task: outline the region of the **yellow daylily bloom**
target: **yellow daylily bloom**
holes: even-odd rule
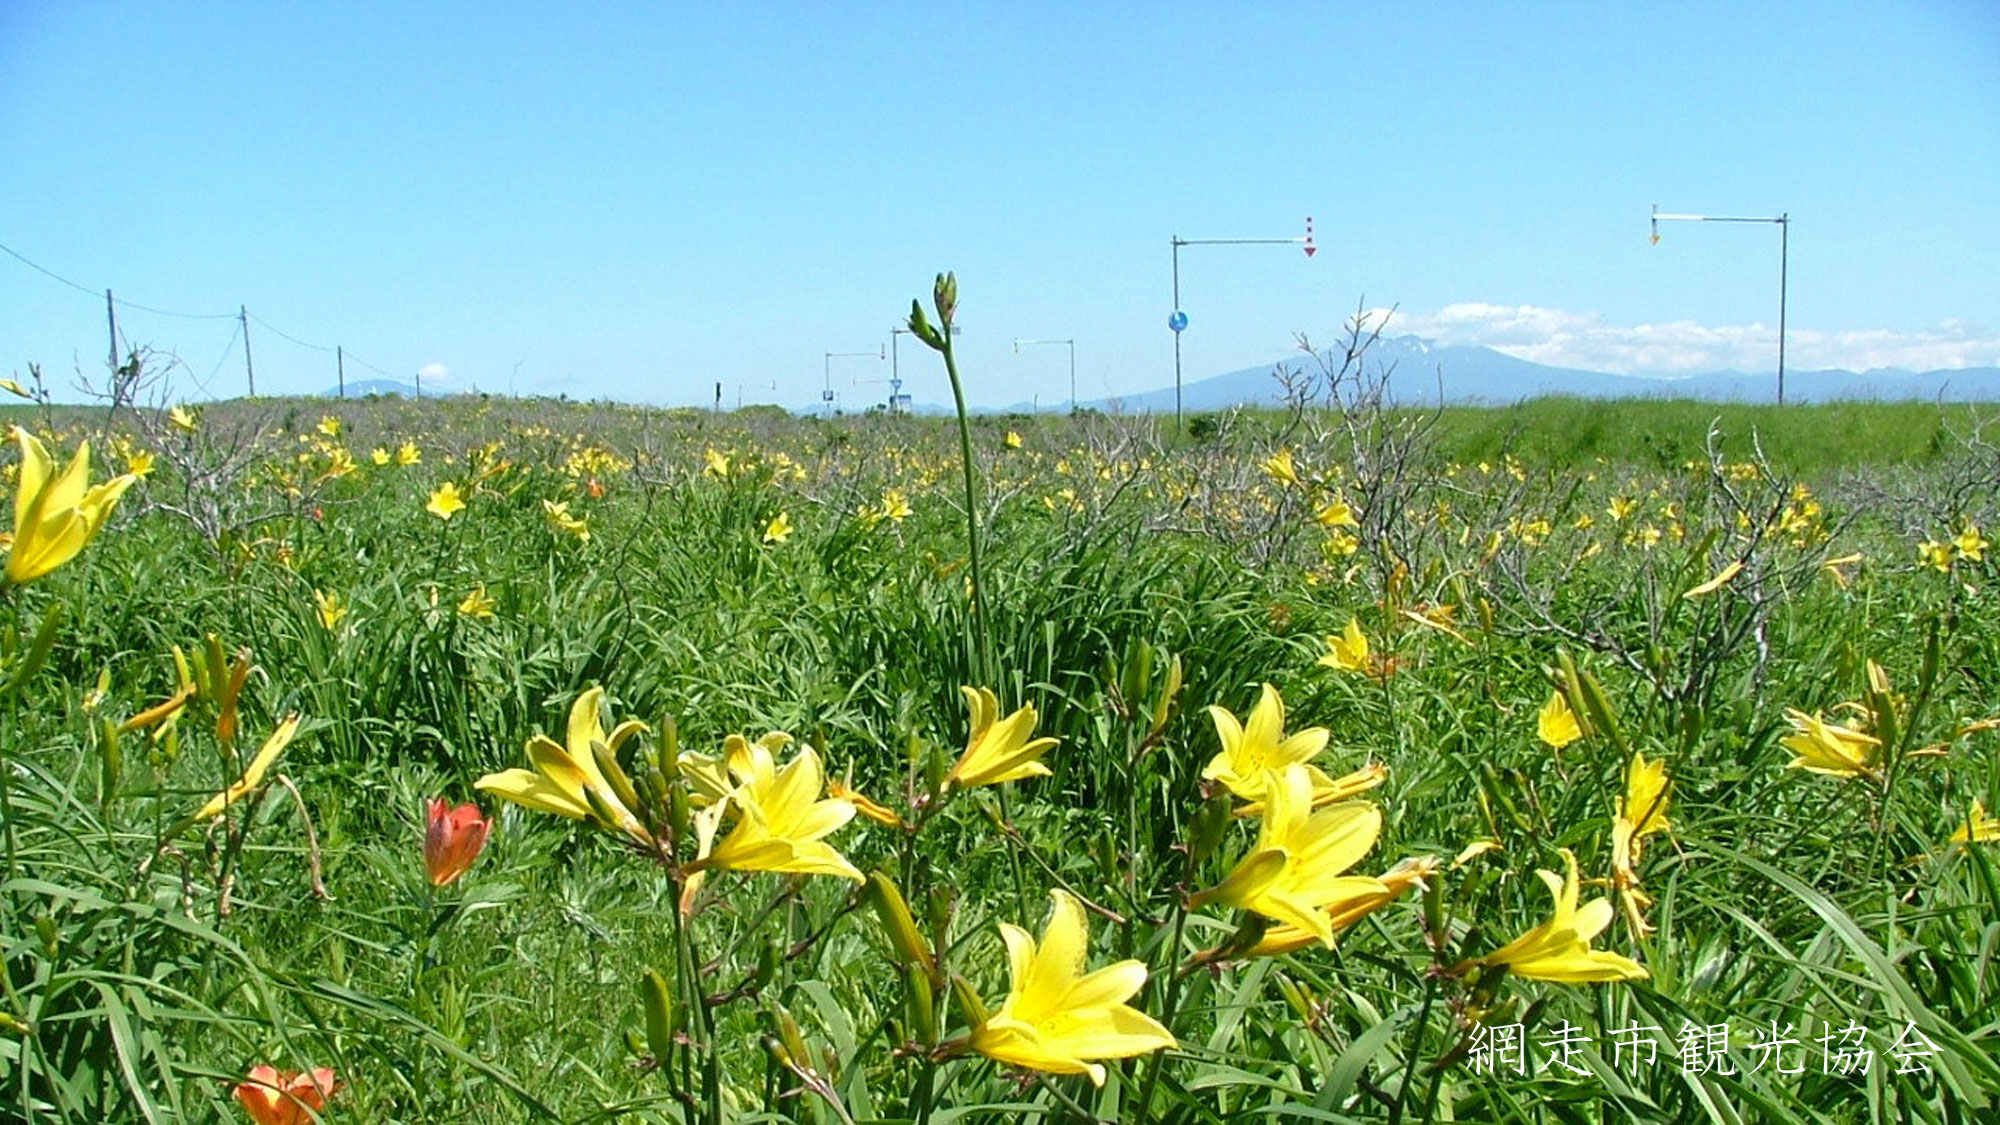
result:
[[[1537,732],[1539,739],[1552,748],[1559,750],[1583,737],[1580,724],[1562,692],[1556,690],[1537,714]]]
[[[197,430],[199,419],[198,413],[184,406],[177,405],[171,408],[168,416],[169,424],[187,434],[192,434]]]
[[[404,442],[399,447],[395,457],[396,465],[405,467],[421,463],[422,455],[418,447],[412,442]]]
[[[1297,474],[1292,453],[1288,448],[1281,448],[1278,452],[1261,463],[1263,470],[1276,482],[1289,485],[1298,485],[1300,480]]]
[[[377,467],[389,465],[392,456],[385,447],[375,447],[370,454],[370,462]]]
[[[1344,671],[1368,673],[1371,669],[1369,642],[1355,619],[1350,618],[1341,635],[1325,637],[1329,652],[1317,660],[1316,664]]]
[[[1744,564],[1740,559],[1731,562],[1710,579],[1688,590],[1681,596],[1685,599],[1691,599],[1715,592],[1726,585],[1740,573]]]
[[[1049,776],[1052,771],[1039,759],[1058,742],[1054,737],[1031,738],[1039,718],[1033,704],[1025,704],[1001,720],[997,696],[988,688],[960,687],[970,711],[971,727],[967,747],[946,777],[946,789],[966,789],[1038,776]]]
[[[678,772],[688,783],[690,804],[696,808],[706,808],[728,799],[739,782],[752,776],[755,769],[751,753],[752,741],[737,732],[725,737],[722,753],[712,756],[683,748],[676,759]],[[772,730],[754,741],[773,759],[796,740],[789,733]]]
[[[1644,836],[1670,828],[1666,816],[1670,783],[1665,772],[1664,761],[1647,762],[1642,753],[1635,753],[1628,767],[1626,793],[1619,798],[1612,828],[1612,884],[1620,893],[1620,901],[1629,927],[1636,936],[1650,933],[1654,928],[1644,920],[1644,909],[1653,903],[1642,887],[1635,867],[1642,855]]]
[[[545,498],[542,502],[547,520],[554,529],[574,535],[582,542],[588,542],[591,537],[586,517],[573,516],[568,510],[568,501],[553,501]]]
[[[460,615],[477,619],[490,619],[494,617],[498,602],[487,592],[486,587],[482,585],[475,588],[466,595],[457,606],[457,611]]]
[[[1981,534],[1979,527],[1975,524],[1967,523],[1959,534],[1952,539],[1952,546],[1958,557],[1977,562],[1983,560],[1983,551],[1991,545]]]
[[[1319,808],[1330,804],[1355,798],[1385,783],[1389,774],[1387,766],[1379,762],[1367,764],[1339,777],[1331,777],[1318,767],[1310,764],[1304,766],[1311,780],[1312,807]],[[1233,816],[1255,819],[1263,816],[1265,805],[1260,799],[1234,809]]]
[[[1600,898],[1578,908],[1580,884],[1576,860],[1571,850],[1562,849],[1567,874],[1561,878],[1546,869],[1537,872],[1555,900],[1551,918],[1505,946],[1471,963],[1489,967],[1507,966],[1514,975],[1560,983],[1585,983],[1647,979],[1650,973],[1636,962],[1615,952],[1591,950],[1588,943],[1607,927],[1614,911],[1609,900]]]
[[[607,829],[620,832],[642,846],[651,847],[653,838],[616,794],[601,771],[592,748],[601,742],[615,755],[624,742],[647,728],[635,719],[618,724],[607,736],[600,717],[604,693],[602,687],[592,687],[580,695],[570,710],[566,746],[538,733],[525,746],[532,769],[516,768],[489,774],[476,781],[474,787],[528,808],[580,820],[590,820]]]
[[[1952,549],[1950,544],[1926,539],[1918,548],[1920,562],[1942,572],[1949,572],[1952,560]]]
[[[17,425],[12,431],[20,452],[14,508],[15,518],[4,577],[11,583],[22,584],[44,576],[73,559],[96,535],[120,497],[136,478],[129,473],[89,488],[89,443],[81,444],[71,462],[58,473],[42,442]]]
[[[301,720],[299,715],[293,714],[283,720],[252,759],[240,778],[206,803],[195,813],[193,819],[197,822],[214,818],[260,785],[277,758],[295,737]]]
[[[1989,816],[1981,801],[1975,799],[1968,816],[1960,822],[1950,838],[1950,842],[1965,844],[1973,842],[1989,843],[2000,842],[2000,820]]]
[[[1425,856],[1404,859],[1377,879],[1382,889],[1363,888],[1355,890],[1327,904],[1324,908],[1332,932],[1337,936],[1376,910],[1391,903],[1414,887],[1421,887],[1439,865],[1436,858]],[[1317,935],[1303,928],[1283,923],[1269,927],[1262,938],[1244,955],[1248,957],[1277,956],[1297,951],[1320,941]]]
[[[1828,559],[1821,563],[1821,568],[1842,589],[1846,589],[1852,579],[1845,568],[1854,566],[1866,560],[1862,553],[1856,552],[1841,557]]]
[[[1060,889],[1052,890],[1053,911],[1039,943],[1028,933],[1006,922],[999,925],[1009,958],[1010,992],[999,1009],[971,1031],[970,1044],[975,1051],[1002,1064],[1058,1074],[1082,1074],[1101,1087],[1107,1070],[1094,1060],[1128,1058],[1179,1045],[1165,1026],[1125,1003],[1144,986],[1148,970],[1139,960],[1126,960],[1084,974],[1090,937],[1083,908],[1075,897]]]
[[[765,742],[743,743],[745,761],[738,783],[724,801],[738,813],[733,831],[692,866],[693,870],[717,869],[830,875],[863,882],[863,874],[821,838],[851,821],[857,810],[852,801],[822,797],[824,777],[819,757],[811,746],[801,744],[798,754],[780,770]]]
[[[425,509],[442,520],[449,520],[452,516],[467,507],[454,481],[446,481],[430,494]]]
[[[1312,783],[1306,766],[1293,762],[1267,784],[1266,808],[1258,841],[1221,883],[1190,898],[1190,909],[1214,902],[1248,910],[1307,932],[1330,949],[1336,941],[1328,906],[1362,896],[1387,893],[1389,888],[1379,879],[1342,875],[1372,848],[1381,829],[1381,811],[1368,802],[1345,802],[1314,811],[1311,806]]]
[[[1316,522],[1327,528],[1348,527],[1359,527],[1351,506],[1345,500],[1337,499],[1319,509],[1314,516]]]
[[[336,629],[340,622],[348,613],[348,607],[337,591],[316,591],[314,597],[317,614],[324,628],[330,631]]]
[[[1285,736],[1284,729],[1285,710],[1281,694],[1269,683],[1261,686],[1259,699],[1243,723],[1225,708],[1213,704],[1208,708],[1222,749],[1203,767],[1202,778],[1220,782],[1247,805],[1236,810],[1239,816],[1261,816],[1271,782],[1290,764],[1305,764],[1310,781],[1313,807],[1351,798],[1377,786],[1387,779],[1386,766],[1369,764],[1335,780],[1309,761],[1323,752],[1330,735],[1325,727],[1313,727]]]
[[[875,801],[853,787],[848,779],[836,778],[828,782],[827,794],[830,798],[845,800],[854,805],[859,815],[884,827],[901,828],[906,826],[900,815],[893,810]]]
[[[1012,450],[1021,448],[1023,441],[1017,431],[1009,430],[1005,433],[1003,444],[1005,448]]]
[[[1871,735],[1837,724],[1826,722],[1817,714],[1810,715],[1788,707],[1787,718],[1797,732],[1781,740],[1781,745],[1794,752],[1795,758],[1788,766],[1830,776],[1875,778],[1880,768],[1881,741]]]
[[[781,511],[769,521],[763,534],[762,541],[766,543],[781,544],[787,540],[794,530],[787,513]]]

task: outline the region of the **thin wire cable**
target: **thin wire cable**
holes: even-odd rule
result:
[[[0,244],[0,250],[31,268],[61,283],[96,298],[99,294],[82,285],[55,273],[25,257],[4,244]]]
[[[95,299],[101,292],[79,284],[40,265],[4,244],[0,244],[0,251],[52,279],[88,295]],[[181,319],[204,320],[233,318],[238,314],[198,314],[184,313],[161,309],[114,297],[113,304],[138,311]]]
[[[312,350],[330,353],[335,351],[336,347],[313,344],[306,342],[288,334],[272,325],[255,314],[247,314],[249,319],[276,335],[298,346]]]
[[[238,314],[230,313],[202,314],[184,313],[161,309],[118,298],[114,294],[113,299],[114,304],[129,309],[178,319],[197,320],[210,320],[237,319]]]
[[[232,333],[223,353],[214,366],[207,380],[196,379],[196,383],[203,394],[212,396],[210,386],[219,375],[221,368],[233,354],[235,345],[240,335],[241,329],[240,325],[232,329]]]
[[[236,322],[229,344],[210,376],[211,382],[216,378],[223,363],[227,361],[242,331],[242,318],[246,316],[268,331],[297,346],[321,352],[336,352],[336,347],[314,344],[300,339],[272,325],[257,315],[247,313],[247,309],[237,313],[195,314],[162,309],[119,298],[114,294],[111,299],[116,306],[142,312],[179,319],[196,320],[228,320]],[[51,279],[96,299],[101,293],[54,272],[26,257],[5,244],[0,242],[0,251]],[[345,358],[385,378],[397,378],[389,372],[346,351]],[[207,384],[198,380],[204,393],[210,393]],[[122,339],[126,334],[120,325],[119,335]]]
[[[345,351],[344,355],[346,360],[369,370],[385,378],[396,379],[394,375],[358,357],[351,351]]]

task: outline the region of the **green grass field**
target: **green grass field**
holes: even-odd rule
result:
[[[0,897],[0,1118],[52,1122],[252,1120],[231,1092],[255,1066],[334,1072],[326,1122],[704,1121],[1981,1122],[2000,1116],[2000,825],[2000,789],[1994,527],[2000,460],[1967,408],[1546,402],[1428,416],[1314,411],[1212,417],[1183,438],[1158,419],[975,418],[977,596],[955,422],[457,400],[228,402],[177,422],[159,411],[12,410],[62,464],[89,438],[92,483],[144,467],[87,547],[5,592],[0,618],[5,871]],[[432,797],[481,805],[492,838],[461,879],[433,887],[422,851]],[[776,769],[813,755],[854,814],[800,810],[825,796],[803,771],[739,772],[710,793],[729,736],[771,733]],[[988,782],[985,755],[1027,742],[1031,718],[1047,774]],[[1062,974],[1128,962],[1133,1016]],[[1226,727],[1212,707],[1248,723],[1236,768],[1263,810],[1212,769]],[[474,783],[530,764],[541,733],[539,809]],[[1055,948],[1035,987],[1016,986],[1005,942],[1025,937]],[[964,687],[992,689],[1000,718],[978,751]],[[1302,914],[1329,930],[1282,954],[1258,948]],[[570,724],[574,701],[597,687],[600,754]],[[1536,871],[1564,874],[1568,852],[1581,882],[1566,918]],[[1082,905],[1089,939],[1064,943],[1051,892]],[[17,499],[15,558],[54,546]],[[292,714],[297,734],[247,786],[243,770]],[[1299,756],[1350,792],[1301,800]],[[1287,744],[1250,717],[1269,684],[1285,714]],[[7,453],[7,487],[24,496],[44,485]],[[1573,714],[1576,738],[1554,748],[1543,712]],[[1665,790],[1632,784],[1634,761],[1664,767]],[[1042,1046],[996,1048],[1017,1017]]]

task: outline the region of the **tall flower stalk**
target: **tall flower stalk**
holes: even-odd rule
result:
[[[954,272],[939,273],[934,283],[933,302],[939,323],[932,327],[918,300],[912,300],[909,322],[911,334],[942,355],[952,389],[960,439],[968,554],[972,591],[973,629],[976,647],[973,681],[992,684],[997,670],[984,598],[985,587],[978,521],[978,495],[968,413],[951,340],[958,290]]]

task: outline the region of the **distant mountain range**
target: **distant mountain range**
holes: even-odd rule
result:
[[[380,396],[419,397],[419,390],[412,384],[392,379],[370,379],[346,384],[345,396],[349,398],[362,398],[372,395]],[[330,398],[340,397],[340,388],[333,387],[320,392],[319,397]],[[439,392],[433,390],[422,392],[422,397],[439,397]]]
[[[1722,371],[1676,378],[1631,376],[1541,365],[1479,346],[1441,346],[1413,335],[1378,340],[1365,357],[1369,371],[1387,370],[1389,399],[1403,405],[1436,403],[1503,406],[1534,397],[1567,396],[1598,399],[1675,398],[1744,403],[1775,402],[1776,371],[1757,373]],[[2000,367],[1913,371],[1899,369],[1786,371],[1786,402],[1867,401],[2000,401]],[[1282,388],[1273,373],[1279,369],[1314,371],[1318,365],[1302,355],[1183,384],[1182,410],[1200,412],[1247,405],[1274,406],[1282,403]],[[1082,406],[1107,412],[1171,413],[1176,405],[1172,386],[1152,391],[1085,402]],[[1029,404],[1016,404],[1013,410],[1027,412]]]

